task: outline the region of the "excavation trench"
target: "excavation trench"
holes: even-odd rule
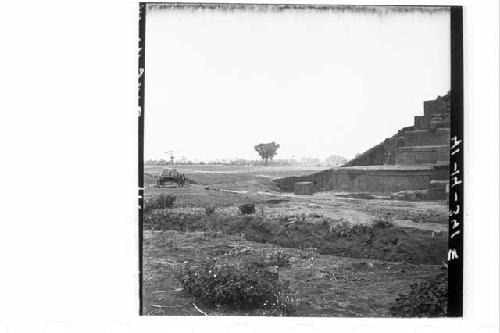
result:
[[[243,234],[247,240],[278,245],[283,247],[305,249],[312,249],[320,254],[334,255],[338,256],[418,264],[440,264],[446,260],[447,246],[447,233],[434,233],[433,231],[401,226],[380,226],[354,225],[343,222],[324,223],[303,221],[299,220],[290,222],[286,220],[266,219],[257,215],[247,215],[227,216],[216,214],[207,216],[202,214],[172,212],[168,210],[154,210],[144,217],[144,229],[149,230],[167,230],[188,231],[211,230],[217,231],[227,234]]]

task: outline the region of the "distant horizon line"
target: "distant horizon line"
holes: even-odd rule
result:
[[[255,162],[262,161],[262,159],[257,157],[257,158],[230,157],[222,158],[191,158],[185,158],[181,157],[174,157],[174,161],[181,161],[204,162],[211,162],[234,161],[240,161]],[[298,162],[307,161],[311,161],[315,160],[324,161],[331,157],[335,157],[347,160],[353,159],[340,155],[336,154],[332,154],[326,157],[314,157],[310,156],[296,157],[291,157],[273,158],[272,161],[294,161]],[[144,157],[144,161],[153,160],[157,161],[162,160],[169,161],[169,159],[166,155],[165,157]]]

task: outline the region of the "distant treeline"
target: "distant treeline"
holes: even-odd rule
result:
[[[270,166],[317,166],[332,167],[341,166],[348,162],[346,158],[336,155],[332,155],[325,159],[313,158],[303,158],[299,160],[295,159],[274,159],[267,164]],[[264,166],[266,161],[260,160],[236,159],[219,159],[221,160],[199,161],[192,161],[188,160],[184,161],[176,161],[173,165],[221,165],[244,166]],[[145,165],[171,165],[172,163],[164,159],[149,159],[144,161]]]

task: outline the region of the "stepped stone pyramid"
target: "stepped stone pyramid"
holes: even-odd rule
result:
[[[414,116],[414,125],[400,129],[393,137],[389,138],[348,162],[345,166],[390,165],[407,165],[449,163],[450,121],[450,102],[449,93],[446,96],[438,96],[437,99],[424,102],[424,116]]]
[[[413,126],[405,127],[399,130],[396,134],[361,154],[342,167],[323,171],[315,174],[299,177],[290,177],[277,180],[278,186],[284,190],[290,190],[294,181],[314,181],[315,191],[335,190],[340,191],[362,191],[388,193],[403,191],[428,190],[425,199],[438,200],[446,200],[448,195],[450,142],[450,97],[449,92],[444,96],[438,96],[435,100],[423,101],[424,116],[415,116]]]

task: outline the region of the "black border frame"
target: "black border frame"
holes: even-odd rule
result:
[[[139,294],[139,315],[143,316],[143,288],[142,284],[143,276],[143,223],[144,169],[144,128],[145,82],[145,41],[146,19],[146,7],[147,3],[141,2],[139,5],[139,39],[138,43],[139,51],[138,68],[139,72],[138,83],[139,92],[138,99],[138,171],[138,228],[138,236],[139,256],[138,260]]]
[[[463,207],[463,173],[464,169],[463,158],[463,91],[464,87],[463,80],[463,6],[450,6],[450,13],[451,91],[450,162],[449,202],[450,212],[449,216],[448,257],[448,317],[459,317],[463,316]]]
[[[369,5],[375,7],[410,7],[414,6],[423,7],[448,7],[450,11],[450,29],[451,85],[450,94],[451,98],[450,153],[449,204],[450,208],[448,246],[448,317],[459,317],[463,316],[463,200],[463,174],[464,170],[463,147],[463,114],[464,110],[463,99],[464,88],[463,79],[463,6],[417,5]],[[144,112],[145,98],[145,64],[146,12],[148,4],[214,5],[231,3],[150,2],[139,2],[139,27],[138,94],[138,218],[138,234],[139,257],[138,263],[139,293],[139,315],[143,316],[143,288],[142,284],[143,272],[143,231],[144,177],[144,126],[145,116]],[[233,5],[283,5],[291,7],[339,6],[340,5],[278,4],[232,3]]]

